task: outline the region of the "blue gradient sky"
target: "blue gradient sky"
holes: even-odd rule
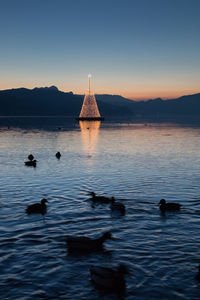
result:
[[[175,97],[185,94],[200,92],[200,19],[199,15],[200,9],[200,0],[194,0],[100,0],[17,0],[0,0],[0,89],[19,87],[28,87],[56,85],[60,89],[64,91],[72,91],[76,93],[84,93],[87,88],[87,73],[92,72],[92,83],[95,93],[107,93],[118,94],[135,99],[158,97]]]

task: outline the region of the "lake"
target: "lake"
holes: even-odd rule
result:
[[[76,122],[62,118],[0,118],[0,168],[1,172],[0,189],[0,209],[1,213],[0,232],[0,298],[12,300],[59,299],[119,299],[117,294],[97,290],[90,280],[89,266],[100,265],[115,267],[120,263],[126,264],[130,272],[126,277],[126,299],[200,299],[200,285],[195,279],[200,258],[200,127],[168,122],[116,122]],[[104,242],[106,251],[84,255],[72,255],[67,252],[66,243],[66,235],[78,236],[83,235],[96,238],[106,231],[110,231],[116,239]],[[113,196],[126,206],[126,216],[111,212],[109,205],[93,205],[89,199],[91,190],[103,196]],[[39,201],[45,197],[48,201],[48,210],[46,215],[26,215],[25,210],[28,205]],[[179,202],[182,206],[181,212],[160,213],[158,204],[161,198],[174,202]],[[26,167],[24,163],[31,152],[37,160],[37,168]],[[57,151],[62,153],[59,161],[55,156]]]

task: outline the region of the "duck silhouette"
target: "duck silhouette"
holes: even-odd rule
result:
[[[39,213],[44,215],[46,213],[47,205],[46,207],[46,202],[48,202],[47,199],[43,198],[41,201],[41,203],[36,203],[28,206],[26,210],[26,213],[29,214],[35,213]]]
[[[112,202],[112,199],[108,197],[102,196],[97,196],[96,193],[92,192],[88,193],[93,197],[90,199],[94,202],[103,203],[103,204],[107,204]]]
[[[71,251],[80,251],[84,252],[102,250],[103,248],[103,243],[108,239],[112,240],[114,239],[111,234],[110,232],[105,232],[101,237],[94,239],[84,236],[72,237],[67,237],[66,241],[68,250]]]
[[[178,203],[166,203],[166,200],[165,199],[161,199],[159,203],[159,207],[161,211],[161,212],[172,211],[179,211],[181,207],[182,206]]]
[[[126,211],[125,205],[120,202],[117,202],[114,197],[111,198],[111,202],[110,209],[113,211],[117,211],[121,213],[123,215],[125,215]]]
[[[37,163],[37,160],[28,160],[30,161],[26,161],[24,162],[26,166],[31,166],[36,167]]]
[[[58,151],[55,155],[59,160],[61,156],[61,153]]]
[[[114,269],[106,267],[98,266],[91,266],[90,269],[91,279],[92,281],[98,288],[103,289],[107,289],[112,290],[117,292],[121,292],[125,290],[125,280],[124,275],[129,274],[127,267],[124,264],[120,264],[117,268]]]

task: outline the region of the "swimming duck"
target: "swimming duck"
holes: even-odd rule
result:
[[[44,215],[46,213],[47,205],[46,207],[46,202],[48,202],[47,199],[43,198],[41,201],[41,203],[36,203],[28,206],[26,210],[27,215],[28,214],[35,213],[40,213]]]
[[[38,160],[28,160],[30,161],[26,161],[24,162],[26,166],[31,166],[36,167],[37,161]]]
[[[124,264],[120,264],[116,269],[98,266],[91,266],[90,268],[91,280],[101,289],[108,289],[119,292],[119,291],[123,291],[125,288],[125,282],[124,275],[129,273],[127,268]]]
[[[113,238],[110,232],[106,232],[100,237],[95,239],[91,239],[91,238],[83,236],[73,237],[67,237],[66,241],[68,250],[80,251],[84,251],[83,252],[99,250],[103,249],[103,243],[108,239],[113,239]]]
[[[28,159],[31,161],[33,161],[34,157],[31,153],[29,156],[28,154]]]
[[[195,277],[195,279],[199,281],[200,283],[200,264],[198,267],[198,272]]]
[[[115,198],[113,197],[111,198],[111,202],[110,209],[113,211],[118,211],[123,215],[125,215],[126,210],[125,205],[119,202],[116,202]]]
[[[181,206],[179,203],[166,203],[166,200],[165,199],[161,199],[159,203],[159,207],[162,212],[169,211],[176,211],[180,210]]]
[[[103,196],[95,196],[97,195],[93,192],[88,193],[92,196],[91,200],[94,202],[97,202],[107,204],[112,202],[111,198]]]
[[[61,155],[61,154],[62,153],[58,152],[54,155],[59,159],[60,159]]]

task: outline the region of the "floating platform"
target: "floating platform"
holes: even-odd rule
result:
[[[104,117],[77,117],[76,120],[81,121],[103,121],[104,119]]]

